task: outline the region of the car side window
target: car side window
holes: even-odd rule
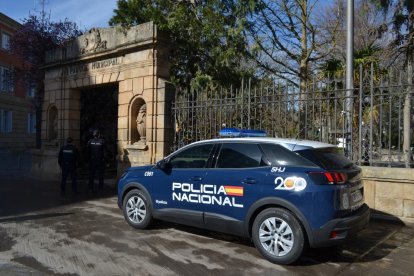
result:
[[[216,165],[217,168],[246,168],[253,167],[268,166],[263,160],[262,153],[257,144],[235,143],[224,143],[220,151]]]
[[[262,149],[266,156],[267,160],[269,160],[272,166],[310,166],[312,167],[316,165],[302,157],[298,154],[287,149],[282,146],[275,144],[268,144],[264,143],[260,145]]]
[[[214,145],[212,144],[205,144],[203,145],[198,145],[184,150],[171,157],[169,161],[170,168],[205,168],[208,162],[210,155],[212,149]]]

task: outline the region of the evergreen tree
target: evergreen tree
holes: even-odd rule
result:
[[[125,28],[152,20],[160,30],[166,32],[171,40],[171,79],[180,91],[190,92],[190,87],[196,88],[204,86],[213,80],[221,85],[228,86],[234,83],[239,83],[242,77],[252,75],[252,70],[250,70],[245,59],[246,43],[242,33],[245,25],[247,11],[251,0],[237,1],[221,1],[217,0],[195,1],[147,0],[118,0],[117,7],[114,11],[114,15],[110,21],[110,25],[120,25]]]
[[[372,0],[383,10],[385,15],[389,10],[392,14],[390,24],[393,31],[393,39],[390,48],[395,50],[395,58],[398,59],[401,57],[403,63],[407,65],[408,77],[408,83],[410,84],[405,95],[403,117],[403,149],[405,157],[406,167],[411,167],[410,163],[412,156],[411,148],[413,144],[412,141],[413,132],[412,127],[412,110],[413,76],[414,54],[414,0]]]

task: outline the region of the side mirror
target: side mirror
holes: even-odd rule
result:
[[[166,160],[164,159],[161,160],[156,163],[156,166],[162,170],[165,170],[167,168],[167,164],[168,164]]]

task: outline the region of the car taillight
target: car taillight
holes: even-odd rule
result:
[[[334,185],[334,184],[338,185],[345,184],[346,180],[347,180],[347,176],[345,173],[339,172],[309,172],[309,175],[316,183],[321,184],[327,184]]]
[[[333,177],[333,176],[334,175],[329,172],[325,172],[324,174],[327,180],[328,180],[328,184],[334,184],[335,181]]]

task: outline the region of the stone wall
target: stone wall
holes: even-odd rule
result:
[[[381,217],[400,219],[404,221],[414,221],[414,169],[398,168],[368,167],[362,167],[363,173],[363,181],[365,189],[365,201],[373,211],[374,216],[383,216]]]

